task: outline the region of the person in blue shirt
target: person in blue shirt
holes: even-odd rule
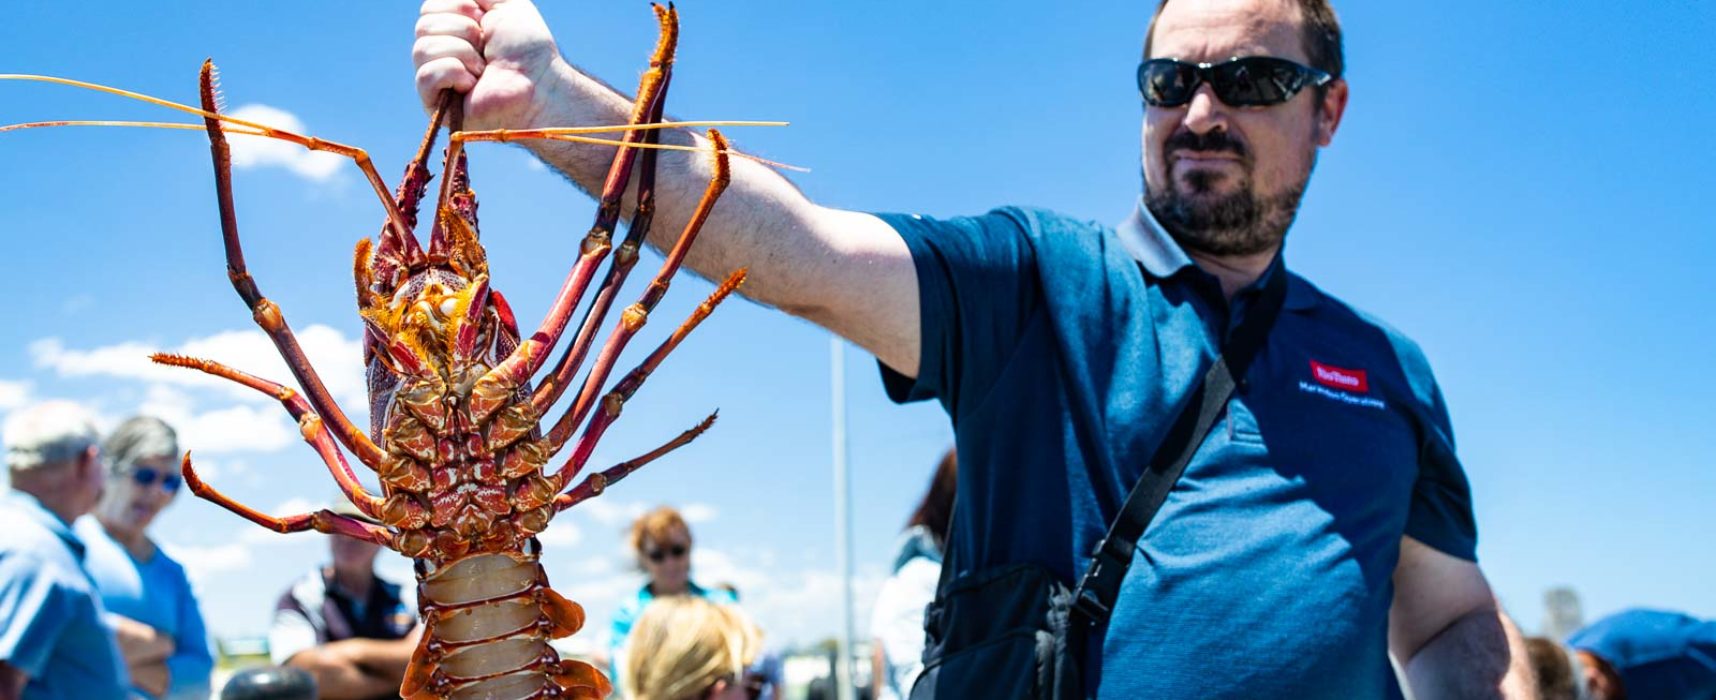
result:
[[[77,521],[74,530],[88,546],[85,566],[96,585],[126,659],[134,690],[147,698],[180,700],[205,699],[210,695],[210,678],[214,664],[201,611],[184,568],[157,545],[147,532],[154,520],[174,499],[182,484],[179,472],[179,449],[175,431],[159,418],[138,416],[121,423],[103,443],[109,469],[103,498],[93,513]]]
[[[11,487],[0,498],[0,604],[0,698],[34,700],[126,698],[129,684],[119,650],[104,619],[105,611],[83,566],[86,546],[73,531],[70,523],[93,507],[101,496],[104,479],[98,436],[86,410],[66,402],[51,402],[21,409],[7,418],[3,438]]]
[[[1092,647],[1091,693],[1103,698],[1400,698],[1391,653],[1418,697],[1492,697],[1532,692],[1523,641],[1500,609],[1476,560],[1476,525],[1446,406],[1422,351],[1409,338],[1291,273],[1283,246],[1320,149],[1332,143],[1348,101],[1340,28],[1328,0],[1172,0],[1160,5],[1147,32],[1141,66],[1143,189],[1123,230],[1037,209],[1003,208],[978,217],[943,219],[846,211],[815,204],[764,164],[733,157],[729,184],[686,262],[710,278],[748,265],[747,297],[820,324],[874,353],[895,400],[938,400],[952,419],[961,466],[949,555],[959,573],[1023,563],[1047,568],[1071,586],[1188,392],[1267,282],[1286,276],[1286,305],[1236,393],[1141,542],[1109,622]],[[415,28],[416,84],[427,109],[445,88],[465,93],[466,129],[624,124],[630,102],[561,57],[540,14],[525,0],[426,3]],[[652,244],[671,245],[712,171],[707,154],[662,153],[659,159]],[[600,145],[531,141],[526,148],[591,192],[603,181],[613,150]],[[707,148],[707,140],[689,131],[660,131],[663,143]]]
[[[623,599],[612,620],[608,644],[610,678],[616,683],[616,693],[625,692],[620,686],[623,671],[626,667],[626,646],[632,627],[653,601],[665,597],[686,595],[724,604],[737,604],[737,598],[731,591],[720,588],[706,588],[693,581],[690,574],[692,539],[688,524],[677,510],[668,506],[660,506],[640,516],[634,521],[628,534],[628,542],[635,555],[639,569],[646,575],[647,580],[634,595]]]
[[[1645,609],[1629,609],[1607,616],[1571,634],[1565,642],[1579,662],[1576,683],[1584,686],[1586,698],[1595,700],[1716,700],[1716,621],[1699,619],[1679,612]]]

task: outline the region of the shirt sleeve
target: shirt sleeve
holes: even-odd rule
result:
[[[301,613],[294,610],[282,608],[276,611],[269,633],[269,647],[271,662],[276,665],[283,665],[294,655],[304,650],[317,646],[317,633],[310,621]]]
[[[1405,531],[1406,535],[1448,555],[1476,562],[1477,533],[1470,486],[1462,465],[1457,456],[1449,413],[1440,390],[1420,349],[1409,341],[1396,337],[1396,347],[1417,399],[1420,427],[1419,468],[1412,495]]]
[[[882,364],[881,369],[888,396],[899,403],[936,398],[956,417],[961,402],[976,402],[1001,369],[1021,335],[1029,315],[1040,298],[1034,253],[1028,239],[1028,216],[1016,209],[997,209],[981,216],[940,220],[915,215],[879,214],[904,239],[911,253],[918,280],[921,342],[917,377],[907,377]]]
[[[178,598],[179,617],[175,639],[175,651],[166,661],[171,683],[166,696],[171,700],[186,698],[208,698],[210,691],[210,681],[214,663],[204,619],[200,611],[199,602],[182,568],[175,567],[175,594]]]
[[[74,613],[71,597],[73,593],[58,584],[49,566],[30,556],[10,555],[0,558],[0,659],[32,678],[40,678],[63,629]]]

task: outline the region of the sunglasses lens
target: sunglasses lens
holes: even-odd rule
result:
[[[1292,98],[1303,84],[1304,77],[1301,68],[1296,64],[1285,60],[1266,57],[1247,57],[1217,65],[1214,70],[1213,82],[1220,99],[1231,106],[1263,106],[1279,104]]]
[[[138,486],[144,488],[150,487],[159,481],[163,490],[169,493],[175,493],[182,484],[182,477],[173,473],[149,467],[137,467],[131,473],[132,481]]]
[[[1169,59],[1152,59],[1141,64],[1137,75],[1140,92],[1148,105],[1162,107],[1175,107],[1189,102],[1198,84],[1196,67]]]

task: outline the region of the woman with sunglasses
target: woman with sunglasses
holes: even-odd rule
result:
[[[763,692],[762,679],[745,671],[761,652],[761,635],[736,607],[690,596],[679,596],[653,604],[638,620],[630,638],[623,676],[627,700],[756,700]]]
[[[661,506],[635,519],[628,536],[629,542],[637,558],[638,566],[648,579],[635,595],[624,600],[613,618],[609,646],[611,665],[611,677],[618,679],[625,667],[626,643],[634,624],[657,599],[675,596],[685,596],[706,599],[716,603],[736,604],[737,600],[732,592],[719,588],[703,588],[690,579],[690,567],[692,539],[688,525],[678,511],[668,506]]]
[[[159,419],[139,415],[124,422],[106,439],[102,449],[108,461],[108,474],[102,498],[93,513],[77,522],[76,531],[87,547],[85,567],[96,585],[127,664],[135,691],[151,699],[209,698],[213,664],[203,618],[183,567],[159,548],[146,532],[158,514],[173,501],[182,484],[178,467],[179,451],[175,430]]]

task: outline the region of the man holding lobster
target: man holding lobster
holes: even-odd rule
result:
[[[1141,66],[1143,194],[1119,230],[1018,207],[950,220],[844,211],[818,206],[764,165],[735,158],[731,185],[688,263],[705,274],[750,266],[747,296],[828,328],[873,352],[896,401],[937,398],[953,418],[963,467],[950,549],[956,576],[1020,563],[1044,568],[1067,585],[1076,581],[1169,424],[1247,313],[1271,297],[1279,312],[1228,402],[1156,516],[1086,657],[1088,693],[1105,697],[1400,697],[1388,659],[1391,652],[1418,697],[1523,697],[1531,686],[1522,644],[1475,562],[1476,525],[1445,407],[1423,355],[1410,340],[1287,271],[1281,251],[1319,149],[1332,141],[1348,100],[1338,23],[1326,0],[1174,0],[1161,4],[1147,32]],[[430,109],[443,87],[466,93],[467,129],[515,129],[624,123],[630,101],[564,61],[538,12],[527,0],[426,0],[416,30],[417,87]],[[710,167],[700,156],[663,152],[657,186],[657,232],[675,232],[691,213]],[[601,146],[533,141],[532,151],[590,191],[598,189],[613,151]],[[692,145],[701,137],[674,130],[662,142]]]

